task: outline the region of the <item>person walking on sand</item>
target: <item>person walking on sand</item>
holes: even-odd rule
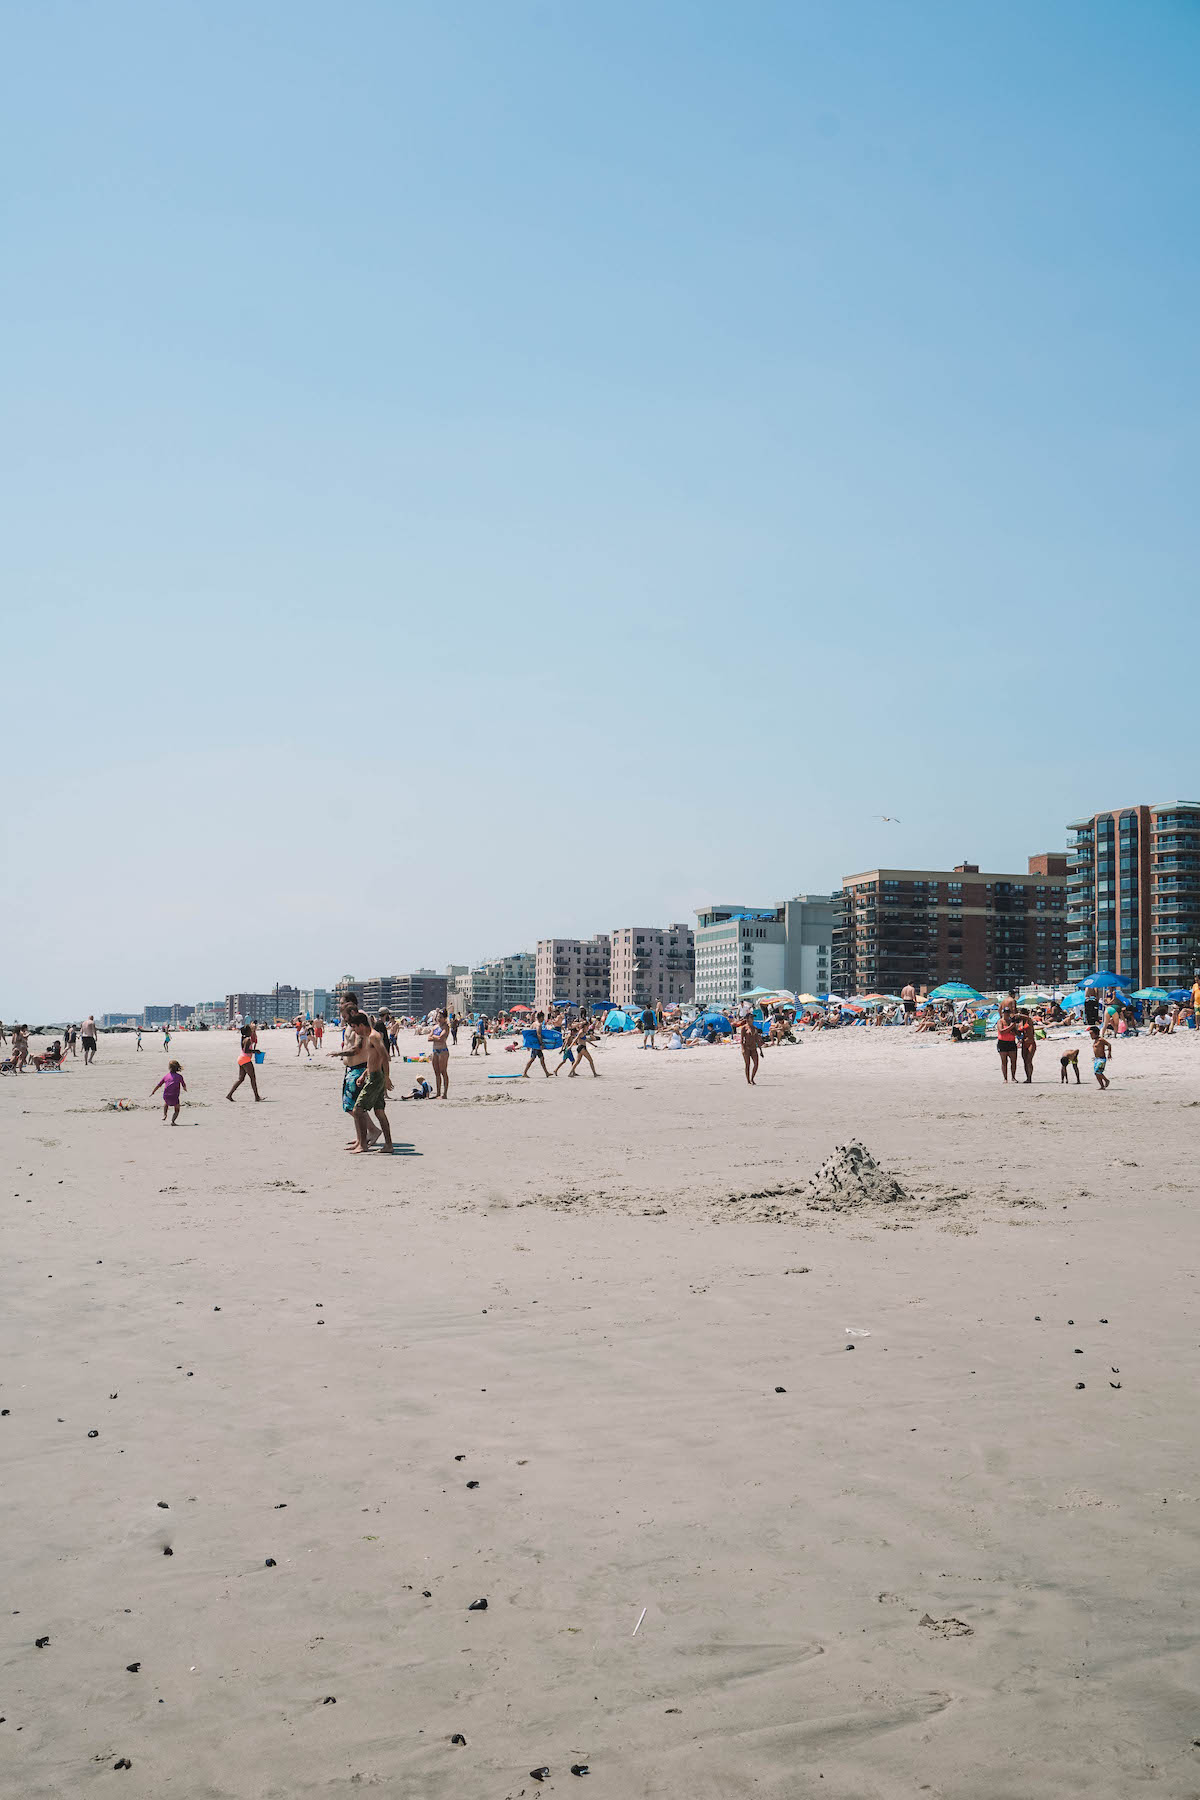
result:
[[[448,1097],[449,1033],[449,1026],[446,1011],[439,1011],[436,1015],[429,1042],[435,1087],[434,1098]]]
[[[232,1103],[235,1093],[245,1080],[249,1078],[255,1103],[262,1099],[257,1087],[254,1058],[257,1041],[257,1032],[252,1022],[242,1025],[240,1040],[241,1047],[238,1057],[239,1075],[225,1098]]]
[[[746,1080],[749,1085],[755,1085],[759,1066],[762,1037],[755,1019],[752,1013],[741,1020],[739,1028]]]
[[[585,1060],[594,1078],[598,1076],[589,1048],[589,1019],[582,1014],[574,1027],[570,1040],[570,1046],[574,1053],[574,1064],[568,1079],[576,1078]]]
[[[1107,1039],[1102,1035],[1098,1035],[1093,1043],[1093,1068],[1097,1083],[1102,1091],[1109,1087],[1110,1083],[1106,1073],[1107,1063],[1111,1056],[1111,1047]]]
[[[82,1032],[82,1040],[85,1068],[90,1062],[95,1060],[97,1048],[97,1039],[94,1015],[89,1014],[83,1023]]]
[[[340,1002],[339,1009],[342,1031],[342,1048],[326,1053],[342,1061],[344,1068],[342,1107],[345,1114],[352,1115],[358,1087],[364,1076],[367,1062],[367,1040],[369,1033],[369,1022],[361,1012],[356,993],[347,993]],[[344,1147],[352,1151],[358,1142],[356,1125],[356,1138]],[[365,1025],[361,1028],[353,1022],[361,1017]]]
[[[305,1023],[301,1030],[297,1031],[297,1059],[299,1058],[302,1048],[307,1054],[310,1061],[312,1056],[313,1030],[311,1024]]]
[[[172,1127],[177,1124],[180,1107],[180,1093],[186,1090],[186,1083],[183,1078],[180,1063],[173,1059],[169,1064],[167,1074],[159,1081],[151,1092],[151,1098],[161,1087],[163,1098],[163,1122],[166,1123],[168,1110],[174,1108],[174,1115],[171,1120]]]
[[[639,1022],[639,1027],[643,1035],[642,1049],[656,1050],[655,1036],[658,1020],[652,1007],[648,1005],[643,1009]]]
[[[142,1028],[138,1027],[136,1031],[136,1052],[143,1053],[142,1036]]]
[[[530,1069],[537,1060],[541,1065],[545,1076],[548,1080],[551,1075],[545,1061],[545,1013],[538,1011],[531,1033],[536,1041],[530,1046],[530,1055],[525,1069],[522,1073],[522,1078],[528,1078]]]
[[[365,1063],[355,1092],[351,1113],[356,1133],[356,1140],[351,1153],[362,1153],[373,1148],[382,1137],[381,1154],[392,1155],[394,1151],[386,1109],[386,1096],[391,1083],[385,1021],[381,1030],[379,1021],[373,1028],[368,1016],[358,1012],[351,1021],[353,1028],[364,1039]],[[377,1122],[373,1127],[369,1115],[373,1110]]]
[[[489,1021],[487,1015],[481,1015],[477,1022],[476,1030],[484,1055],[488,1057],[488,1039]]]
[[[916,992],[914,987],[909,981],[901,990],[901,997],[903,1004],[906,1023],[911,1023],[915,1020],[916,1008]]]
[[[1028,1009],[1023,1008],[1018,1013],[1016,1022],[1020,1049],[1025,1075],[1026,1084],[1032,1084],[1034,1062],[1037,1046],[1036,1030],[1033,1019]]]

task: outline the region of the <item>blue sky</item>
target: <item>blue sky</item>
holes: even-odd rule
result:
[[[6,271],[1,291],[5,724],[2,1016],[38,1017],[472,959],[560,935],[682,916],[711,896],[770,900],[875,864],[1018,867],[1094,806],[1200,795],[1194,710],[1200,281],[1200,9],[1189,3],[948,4],[514,0],[71,4],[42,0],[8,12],[3,103]]]

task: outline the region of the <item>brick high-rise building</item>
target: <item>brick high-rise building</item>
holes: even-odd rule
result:
[[[576,1006],[590,1004],[609,999],[610,965],[610,944],[607,934],[598,934],[591,939],[555,938],[538,941],[535,968],[535,1009],[549,1012],[553,1004],[560,1002]]]
[[[844,996],[873,991],[896,993],[907,983],[925,991],[951,978],[985,990],[1007,990],[1030,985],[1049,986],[1066,982],[1066,857],[1058,853],[1030,857],[1027,875],[982,872],[967,862],[950,871],[876,869],[844,878],[841,892],[834,897],[833,990]]]
[[[684,923],[673,923],[660,927],[622,927],[610,932],[610,999],[623,1008],[659,1003],[669,1005],[692,1000],[695,992],[695,955],[693,931]]]
[[[1111,970],[1127,980],[1130,990],[1144,986],[1189,986],[1200,963],[1200,803],[1181,801],[1111,810],[1071,822],[1068,888],[1068,968],[1071,981],[1097,970]]]

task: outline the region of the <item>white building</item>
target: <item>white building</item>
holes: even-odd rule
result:
[[[833,909],[831,896],[803,895],[771,906],[753,907],[739,903],[716,903],[698,911],[695,938],[695,994],[698,1004],[726,1009],[755,987],[819,994],[827,992],[832,952]]]
[[[325,989],[299,990],[299,1011],[310,1019],[323,1018],[328,1020],[330,1016],[329,1005],[329,994]]]

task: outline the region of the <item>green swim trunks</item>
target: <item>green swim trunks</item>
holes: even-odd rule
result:
[[[353,1111],[373,1111],[384,1110],[386,1105],[386,1076],[382,1068],[372,1073],[368,1072],[360,1082],[353,1104]]]

